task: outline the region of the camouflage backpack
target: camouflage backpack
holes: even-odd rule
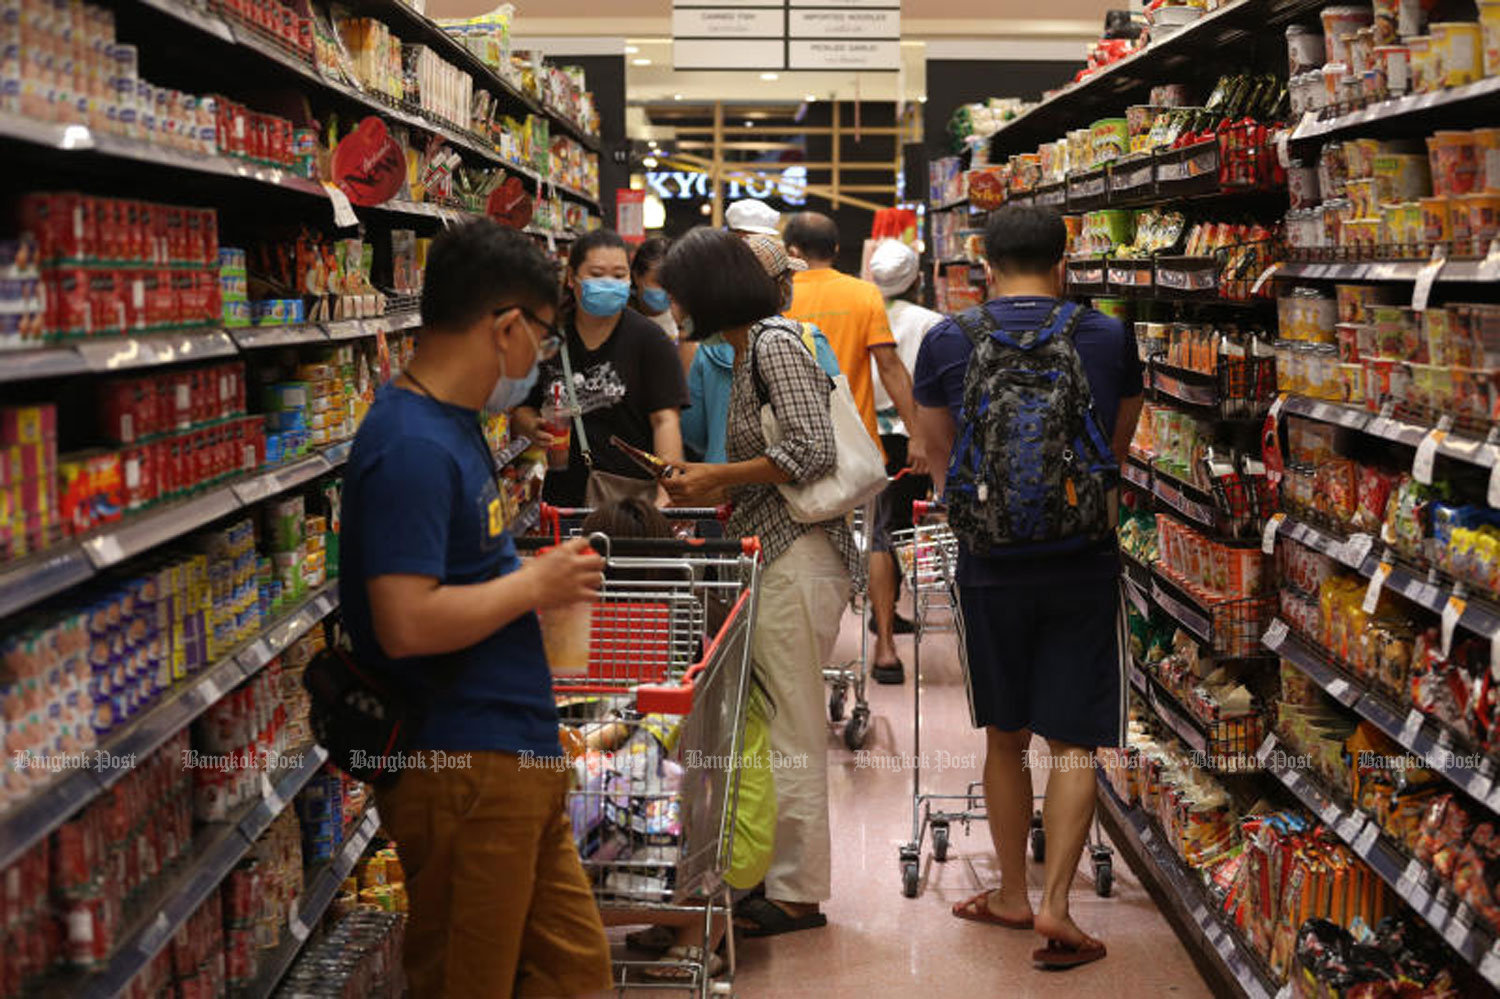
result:
[[[1113,534],[1118,467],[1093,408],[1092,393],[1072,336],[1084,310],[1075,303],[1058,302],[1039,330],[1004,331],[984,305],[953,317],[975,347],[965,375],[961,418],[947,478],[946,497],[952,529],[973,554],[989,557],[1074,551],[1099,543]]]

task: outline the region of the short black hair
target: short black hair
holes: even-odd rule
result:
[[[428,253],[423,290],[421,294],[421,317],[424,328],[453,332],[464,331],[503,303],[519,301],[529,306],[557,304],[559,284],[556,266],[528,236],[488,219],[478,219],[447,229],[435,238]]]
[[[788,248],[795,249],[804,257],[822,262],[834,260],[839,254],[839,235],[836,223],[829,216],[815,212],[800,212],[792,217],[783,231],[783,241]]]
[[[1044,275],[1057,265],[1066,252],[1067,231],[1061,215],[1049,208],[1008,205],[991,212],[985,230],[985,251],[987,260],[996,271],[1011,274]]]
[[[627,246],[623,238],[614,230],[600,227],[581,236],[574,242],[568,257],[568,268],[575,272],[582,266],[591,251],[601,248],[616,248],[628,252]]]
[[[693,331],[689,339],[697,341],[725,330],[748,325],[781,312],[781,292],[754,253],[740,237],[723,230],[697,226],[673,245],[659,271],[658,278],[663,288],[692,319]]]
[[[636,249],[631,261],[631,277],[637,281],[665,258],[671,246],[671,239],[659,236],[647,239]]]

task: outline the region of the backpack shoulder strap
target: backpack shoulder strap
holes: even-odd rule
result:
[[[1070,342],[1072,341],[1077,328],[1086,310],[1083,306],[1076,302],[1070,301],[1063,301],[1050,319],[1049,325],[1060,324],[1061,328],[1056,330],[1052,335],[1057,335]]]
[[[985,306],[979,305],[957,313],[951,318],[976,348],[993,333],[999,329],[998,324]]]

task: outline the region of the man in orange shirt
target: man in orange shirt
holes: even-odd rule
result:
[[[839,251],[838,228],[831,218],[817,212],[804,212],[791,217],[782,236],[790,254],[805,261],[809,269],[795,273],[793,301],[787,315],[793,319],[818,325],[831,345],[872,438],[879,442],[871,361],[904,423],[912,427],[915,414],[911,377],[898,354],[881,293],[873,284],[838,272],[833,266]],[[871,526],[869,595],[877,637],[871,672],[877,682],[896,684],[904,682],[904,670],[894,646],[897,569],[890,549],[889,524]],[[908,454],[908,465],[915,474],[928,474],[928,459],[917,437],[912,438]]]

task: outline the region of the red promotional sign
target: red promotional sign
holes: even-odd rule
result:
[[[530,223],[534,209],[533,199],[526,191],[519,177],[512,175],[490,193],[486,207],[486,212],[490,218],[504,225],[518,229],[523,229]]]
[[[407,174],[406,158],[400,146],[389,134],[383,121],[379,117],[371,116],[366,118],[350,133],[340,141],[333,155],[332,170],[334,181],[355,205],[374,206],[389,200],[401,190]]]
[[[646,192],[642,190],[624,189],[617,189],[617,219],[616,230],[627,243],[639,243],[645,240],[644,215],[644,204]]]

